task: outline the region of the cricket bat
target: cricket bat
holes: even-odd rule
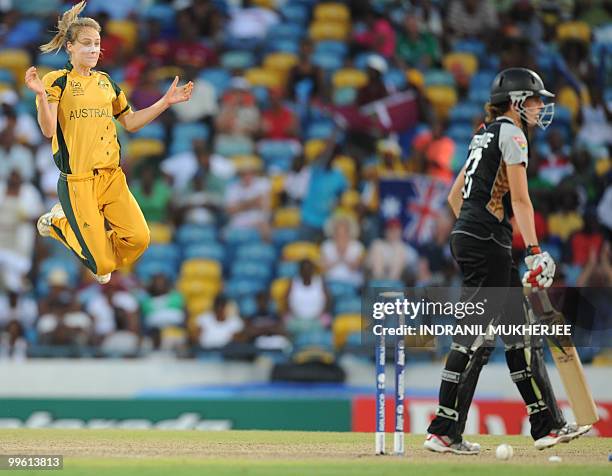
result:
[[[552,336],[548,338],[550,351],[560,376],[578,425],[590,425],[595,423],[599,420],[597,409],[587,382],[581,361],[570,336]],[[537,301],[542,314],[538,316],[541,322],[549,324],[565,324],[566,320],[563,314],[553,307],[546,290],[534,290],[531,294],[531,299]]]

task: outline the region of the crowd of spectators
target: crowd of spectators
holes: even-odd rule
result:
[[[66,54],[41,55],[36,47],[46,41],[59,13],[72,3],[55,0],[0,3],[0,356],[22,359],[29,355],[140,355],[156,350],[193,355],[188,349],[216,349],[246,343],[262,350],[287,350],[310,339],[340,351],[350,332],[359,333],[360,294],[367,285],[392,282],[416,285],[461,283],[447,245],[453,221],[447,210],[439,210],[432,242],[419,244],[404,241],[401,221],[380,219],[379,187],[381,180],[423,174],[449,184],[464,163],[470,135],[481,121],[491,79],[501,68],[521,66],[535,68],[556,95],[557,117],[548,131],[534,131],[530,141],[529,181],[539,239],[559,263],[557,285],[610,286],[612,282],[610,245],[612,226],[612,109],[612,3],[607,0],[403,0],[317,2],[309,0],[155,0],[89,1],[85,13],[103,24],[101,65],[120,84],[137,110],[159,99],[175,74],[196,84],[192,101],[178,105],[131,137],[121,131],[123,166],[132,190],[151,228],[152,245],[135,267],[116,272],[108,286],[98,286],[61,245],[35,235],[35,220],[57,201],[57,176],[49,142],[38,131],[33,98],[23,85],[23,70],[37,64],[41,73],[64,66]],[[338,111],[364,106],[408,90],[416,99],[415,115],[409,126],[400,130],[374,122],[360,128],[339,119]],[[516,260],[521,262],[524,245],[516,232],[513,243]],[[347,315],[358,322],[346,332]],[[340,315],[344,325],[334,326]]]

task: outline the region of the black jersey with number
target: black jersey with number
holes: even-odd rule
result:
[[[508,198],[509,187],[506,169],[507,165],[528,164],[528,143],[524,133],[510,118],[503,116],[489,124],[481,126],[472,139],[469,148],[469,153],[465,167],[465,182],[462,190],[463,202],[460,213],[452,233],[461,233],[470,235],[480,239],[493,240],[505,247],[510,247],[512,239],[512,227],[509,221],[511,211]]]

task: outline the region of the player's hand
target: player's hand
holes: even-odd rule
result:
[[[542,252],[539,247],[531,247],[528,256],[525,257],[525,262],[528,268],[522,279],[523,286],[528,287],[533,287],[546,288],[551,287],[555,273],[556,266],[554,261],[548,252]]]
[[[25,76],[25,83],[28,88],[38,95],[42,95],[46,92],[43,84],[38,74],[35,66],[32,66],[26,71]]]
[[[164,96],[165,101],[168,106],[179,103],[187,101],[191,98],[193,90],[193,82],[190,81],[186,84],[182,86],[178,87],[177,86],[179,79],[176,75],[173,82],[167,91]]]

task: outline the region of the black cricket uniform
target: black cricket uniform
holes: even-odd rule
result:
[[[465,168],[465,182],[462,190],[463,202],[458,218],[451,234],[451,251],[463,274],[462,300],[480,301],[487,299],[485,320],[477,323],[486,325],[493,319],[502,324],[525,324],[522,294],[522,284],[511,254],[512,227],[509,221],[511,210],[506,166],[520,164],[528,165],[528,141],[522,129],[516,126],[510,118],[503,116],[489,124],[481,126],[472,139]],[[486,364],[495,342],[477,343],[478,337],[456,335],[442,374],[437,413],[428,429],[428,433],[449,436],[454,441],[461,440],[467,417],[481,368]],[[530,418],[532,436],[536,439],[547,434],[563,417],[553,418],[548,407],[553,407],[555,416],[558,408],[546,377],[534,376],[529,367],[535,365],[530,356],[530,348],[522,336],[504,336],[506,359],[512,378],[525,402]]]

